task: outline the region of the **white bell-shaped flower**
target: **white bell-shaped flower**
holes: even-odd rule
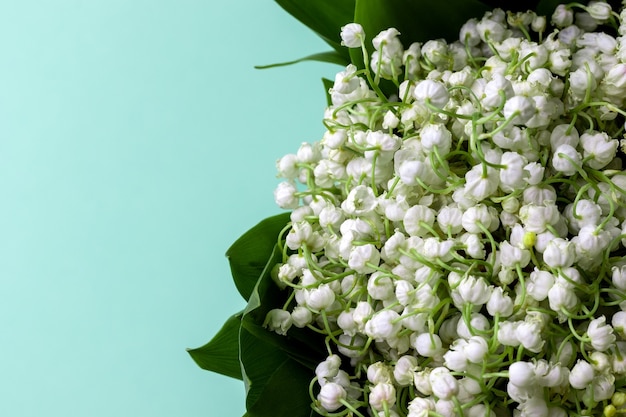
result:
[[[343,45],[349,48],[360,48],[362,43],[365,38],[365,34],[363,29],[361,25],[357,23],[349,23],[342,27],[340,34],[342,41],[342,45]]]

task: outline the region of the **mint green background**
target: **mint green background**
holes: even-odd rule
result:
[[[13,417],[134,416],[241,416],[244,411],[244,387],[239,381],[200,370],[184,350],[207,342],[227,317],[244,306],[230,280],[224,252],[237,237],[261,219],[278,212],[271,195],[276,182],[274,161],[285,153],[294,152],[302,141],[317,141],[323,132],[321,121],[325,101],[320,77],[331,77],[338,67],[310,63],[264,71],[253,70],[253,65],[284,61],[326,49],[323,43],[269,0],[218,1],[182,0],[25,0],[0,3],[0,415]]]

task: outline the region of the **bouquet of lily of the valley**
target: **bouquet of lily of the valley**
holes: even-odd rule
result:
[[[189,352],[201,367],[245,381],[247,416],[500,417],[626,416],[626,129],[626,11],[621,4],[593,1],[578,3],[541,2],[513,11],[472,0],[439,2],[387,0],[283,0],[278,3],[321,35],[334,51],[305,57],[343,64],[334,80],[325,80],[329,103],[322,117],[326,131],[317,143],[304,143],[276,163],[280,181],[274,193],[278,207],[292,211],[262,221],[238,240],[227,252],[236,286],[248,303],[244,311],[232,316],[209,344]]]

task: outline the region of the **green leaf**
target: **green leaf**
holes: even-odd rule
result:
[[[330,106],[332,105],[332,102],[329,90],[334,86],[334,81],[331,80],[326,78],[322,78],[322,80],[325,90],[325,94],[327,102],[327,105]]]
[[[317,414],[312,414],[310,405],[312,400],[309,395],[308,389],[310,382],[315,375],[313,371],[304,367],[283,352],[257,338],[242,328],[240,334],[240,354],[244,379],[247,385],[247,393],[246,404],[247,412],[245,416],[252,417],[309,417]]]
[[[340,45],[340,31],[342,26],[353,21],[354,16],[355,0],[276,0],[277,3],[286,11],[298,20],[315,32],[336,51],[343,55],[346,61],[349,62],[348,50]]]
[[[550,18],[552,14],[558,5],[565,2],[561,0],[540,0],[535,10],[536,10],[538,14],[547,16],[548,23],[550,22]],[[585,1],[580,2],[585,4]]]
[[[504,10],[519,11],[536,10],[537,5],[539,2],[539,0],[517,0],[514,4],[509,0],[480,0],[484,3],[491,9],[496,8],[500,8]]]
[[[266,65],[261,65],[253,67],[256,69],[265,69],[291,65],[306,61],[314,61],[332,63],[340,65],[345,66],[349,64],[349,60],[346,60],[345,56],[335,51],[329,51],[327,52],[317,53],[296,60],[285,62]]]
[[[201,347],[187,350],[190,355],[197,365],[203,369],[242,380],[241,368],[239,360],[239,336],[242,314],[241,312],[230,317],[219,331],[210,342]]]
[[[451,41],[458,39],[459,28],[471,17],[480,17],[490,8],[479,0],[457,0],[435,1],[411,0],[356,0],[354,21],[363,27],[366,37],[366,46],[371,55],[373,48],[371,40],[383,30],[393,27],[400,32],[400,40],[406,49],[413,43],[442,38]],[[352,63],[359,68],[364,68],[364,64],[361,50],[356,47],[349,50]],[[392,83],[381,83],[380,88],[387,96],[397,89]]]
[[[300,363],[312,369],[325,358],[324,337],[307,329],[299,329],[294,327],[290,329],[286,337],[267,330],[263,326],[267,313],[273,308],[282,308],[287,301],[289,294],[288,290],[281,290],[272,279],[272,270],[276,264],[280,262],[282,255],[278,244],[276,244],[258,281],[250,295],[248,303],[243,312],[242,327],[259,339],[285,352]]]
[[[228,250],[226,254],[229,261],[232,275],[236,286],[239,292],[245,300],[248,300],[267,263],[268,259],[271,255],[275,244],[281,231],[289,222],[290,213],[285,213],[266,218],[241,236]]]
[[[457,40],[460,27],[469,19],[473,17],[480,17],[490,8],[479,0],[457,0],[435,1],[405,0],[356,0],[355,15],[355,21],[363,26],[368,40],[367,44],[371,46],[371,41],[379,32],[393,26],[401,32],[400,38],[406,48],[413,42],[443,38],[449,41]]]

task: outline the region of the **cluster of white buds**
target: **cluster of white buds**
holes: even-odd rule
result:
[[[626,91],[626,10],[616,14],[606,2],[592,1],[587,4],[559,5],[550,19],[531,12],[515,13],[497,9],[464,24],[457,42],[435,40],[403,46],[397,29],[384,30],[373,39],[373,54],[366,48],[366,35],[359,24],[346,24],[341,33],[344,46],[363,50],[365,69],[350,65],[337,74],[324,120],[327,130],[319,142],[306,144],[277,162],[279,176],[284,179],[274,192],[278,206],[292,211],[281,263],[274,269],[274,280],[290,294],[284,308],[269,311],[266,326],[288,336],[291,325],[324,334],[329,357],[318,366],[312,390],[313,409],[319,414],[337,416],[457,416],[576,417],[626,414],[626,173],[623,169]],[[394,94],[382,93],[395,84]]]

